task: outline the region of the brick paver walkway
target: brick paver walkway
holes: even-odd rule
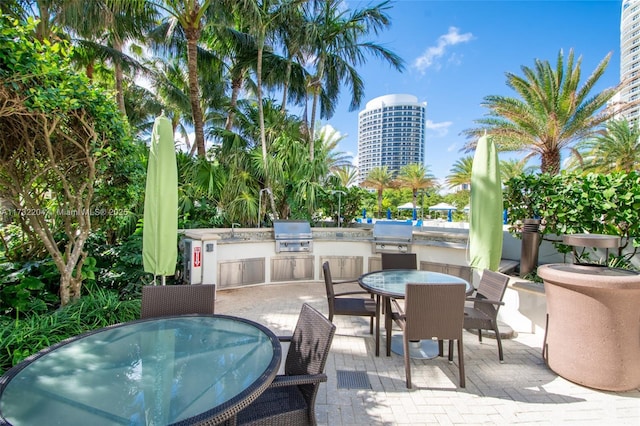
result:
[[[412,360],[412,390],[406,389],[405,383],[403,357],[392,353],[391,358],[384,355],[384,337],[380,357],[374,357],[374,339],[369,333],[367,318],[337,317],[333,320],[337,327],[326,370],[328,382],[321,385],[316,406],[318,424],[332,426],[363,425],[504,425],[508,424],[535,425],[573,424],[578,425],[640,425],[640,390],[616,393],[595,390],[577,385],[558,376],[546,367],[541,357],[542,335],[519,333],[515,338],[503,341],[506,362],[499,364],[495,340],[486,338],[480,345],[476,335],[464,332],[466,389],[458,388],[457,353],[451,365],[445,357],[429,360]],[[279,335],[291,334],[301,306],[305,301],[327,315],[328,311],[323,282],[278,284],[217,291],[216,313],[245,317],[265,325]],[[338,386],[337,371],[357,372],[369,381],[371,389],[353,389]]]

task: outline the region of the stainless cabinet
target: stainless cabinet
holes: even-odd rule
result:
[[[369,257],[368,266],[368,272],[371,272],[378,271],[382,270],[382,266],[381,257]]]
[[[298,255],[296,256],[277,256],[271,258],[271,281],[274,282],[292,281],[307,280],[313,280],[314,262],[314,257],[311,255]]]
[[[325,261],[329,263],[332,279],[337,280],[355,279],[363,274],[363,256],[320,256],[320,278],[324,280],[322,269],[322,265]]]
[[[218,277],[219,288],[233,287],[250,284],[265,283],[265,257],[260,258],[251,258],[239,260],[219,261],[219,279]]]
[[[424,261],[420,261],[420,269],[423,270],[443,273],[459,277],[471,283],[472,281],[472,271],[471,267],[463,265],[458,265]]]

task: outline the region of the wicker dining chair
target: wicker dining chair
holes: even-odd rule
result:
[[[460,284],[423,284],[407,283],[406,290],[404,309],[394,300],[395,309],[392,313],[394,319],[403,331],[403,344],[406,381],[407,388],[412,388],[411,375],[411,366],[409,342],[426,339],[437,339],[440,344],[440,355],[442,355],[441,342],[449,339],[449,361],[452,361],[453,351],[453,341],[457,340],[459,374],[460,387],[464,388],[466,384],[464,368],[463,341],[463,329],[465,294],[466,285]]]
[[[351,280],[333,281],[330,269],[329,262],[323,262],[323,271],[329,310],[329,321],[333,322],[334,315],[364,316],[370,318],[370,334],[373,334],[374,322],[376,315],[376,302],[370,298],[358,297],[349,297],[352,296],[370,294],[364,290],[358,290],[339,292],[335,291],[336,287],[344,284],[357,282],[357,280]]]
[[[327,377],[324,371],[330,348],[336,327],[318,311],[305,303],[302,307],[293,335],[289,337],[278,337],[283,342],[290,342],[284,368],[284,375],[278,375],[267,390],[248,406],[237,414],[237,425],[316,425],[315,412],[315,401],[320,383],[326,382]]]
[[[393,269],[417,269],[417,257],[415,253],[385,253],[381,253],[381,258],[382,270]]]
[[[503,363],[503,350],[497,318],[499,307],[505,304],[502,300],[510,277],[501,273],[484,269],[480,282],[476,291],[473,295],[467,298],[467,301],[473,301],[473,306],[465,306],[464,329],[477,330],[480,343],[482,341],[482,330],[494,330],[498,348],[499,360]]]
[[[215,304],[215,284],[197,285],[150,285],[142,287],[141,318],[149,318],[165,316],[188,314],[214,314]]]

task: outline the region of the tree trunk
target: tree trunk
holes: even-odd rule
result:
[[[267,152],[266,132],[264,118],[264,111],[262,97],[262,67],[263,47],[264,43],[263,40],[259,40],[259,44],[257,56],[257,87],[258,109],[259,116],[260,138],[262,150],[263,162],[265,173],[265,187],[270,188],[270,182]],[[278,213],[276,209],[275,200],[273,196],[273,191],[266,191],[269,197],[271,208],[275,218],[278,219]]]
[[[557,149],[553,149],[543,152],[541,158],[541,171],[544,173],[548,173],[552,175],[556,175],[560,173],[561,165],[561,160],[560,151]]]
[[[206,150],[204,136],[204,129],[203,113],[200,104],[200,99],[197,64],[197,44],[200,34],[200,30],[195,28],[185,29],[187,37],[188,71],[189,87],[189,94],[192,113],[195,137],[195,145],[198,156],[204,157],[206,154]]]
[[[286,106],[288,93],[289,81],[292,69],[292,58],[289,58],[287,62],[287,66],[285,74],[285,76],[283,88],[283,95],[282,100],[281,107],[280,111],[284,114],[286,111]]]
[[[237,102],[239,95],[240,90],[242,86],[242,76],[231,79],[233,80],[231,85],[232,89],[229,110],[225,126],[225,130],[229,131],[233,128],[233,124],[235,116],[235,112],[237,108]]]
[[[119,109],[125,117],[126,115],[126,110],[124,98],[123,79],[123,74],[122,65],[119,59],[114,62],[114,73],[116,96],[116,101]],[[122,45],[118,42],[114,42],[114,49],[120,53],[122,53]]]
[[[316,89],[314,86],[313,93],[312,108],[310,125],[309,132],[309,141],[310,161],[313,161],[314,157],[314,138],[315,118],[317,110],[318,94]]]

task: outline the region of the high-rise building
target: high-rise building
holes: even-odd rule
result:
[[[405,94],[392,94],[376,98],[368,102],[364,110],[359,113],[358,134],[358,157],[359,175],[358,182],[362,183],[373,168],[387,166],[390,172],[397,173],[402,166],[413,163],[424,164],[426,102],[419,103],[417,97]]]
[[[637,102],[640,98],[640,0],[624,0],[622,4],[620,32],[620,81],[625,82],[619,94],[617,101],[621,103],[623,108],[629,102]],[[630,121],[634,121],[640,119],[640,104],[626,110],[624,116]]]

